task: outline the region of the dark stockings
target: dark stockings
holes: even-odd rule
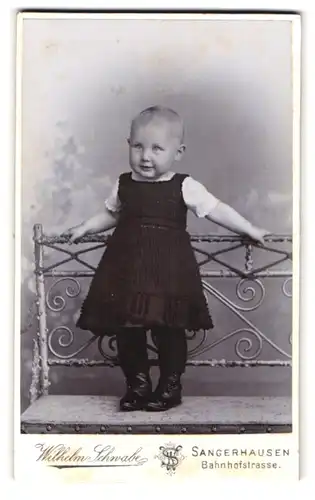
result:
[[[152,329],[152,336],[157,347],[160,371],[160,379],[157,387],[153,394],[149,373],[149,365],[147,347],[146,331],[142,328],[127,328],[122,330],[117,336],[117,347],[120,364],[127,381],[127,392],[120,402],[120,408],[124,411],[132,411],[141,409],[145,409],[149,411],[163,411],[181,403],[181,389],[180,378],[185,369],[187,358],[187,341],[184,329],[156,328]]]

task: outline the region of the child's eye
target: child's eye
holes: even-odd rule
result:
[[[140,148],[141,150],[141,144],[133,144],[132,147],[139,150]]]
[[[163,148],[159,147],[161,146],[155,145],[154,145],[152,149],[155,153],[156,152],[163,151]]]

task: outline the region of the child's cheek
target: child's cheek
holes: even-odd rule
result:
[[[132,152],[131,156],[133,161],[136,162],[137,162],[139,157],[139,153],[136,151],[132,151]]]

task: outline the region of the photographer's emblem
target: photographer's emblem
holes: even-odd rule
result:
[[[161,461],[161,467],[166,469],[167,473],[171,475],[174,474],[177,468],[184,459],[185,457],[181,454],[182,446],[180,445],[175,445],[172,443],[168,443],[164,446],[159,446],[160,453],[154,457],[157,458]]]

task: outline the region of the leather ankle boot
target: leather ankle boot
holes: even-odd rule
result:
[[[120,401],[120,411],[130,411],[143,410],[151,397],[152,393],[152,386],[150,378],[148,374],[144,373],[138,373],[131,377],[128,377],[127,382],[127,391],[124,397]]]
[[[182,387],[180,381],[181,373],[175,372],[167,376],[161,378],[158,385],[151,398],[146,405],[145,408],[146,411],[165,411],[181,404],[181,393]]]
[[[134,411],[143,409],[150,397],[152,392],[152,386],[149,374],[149,366],[147,349],[146,332],[143,328],[127,328],[121,330],[117,336],[117,345],[118,357],[121,368],[125,376],[127,384],[127,391],[125,395],[120,401],[119,405],[121,411]]]

